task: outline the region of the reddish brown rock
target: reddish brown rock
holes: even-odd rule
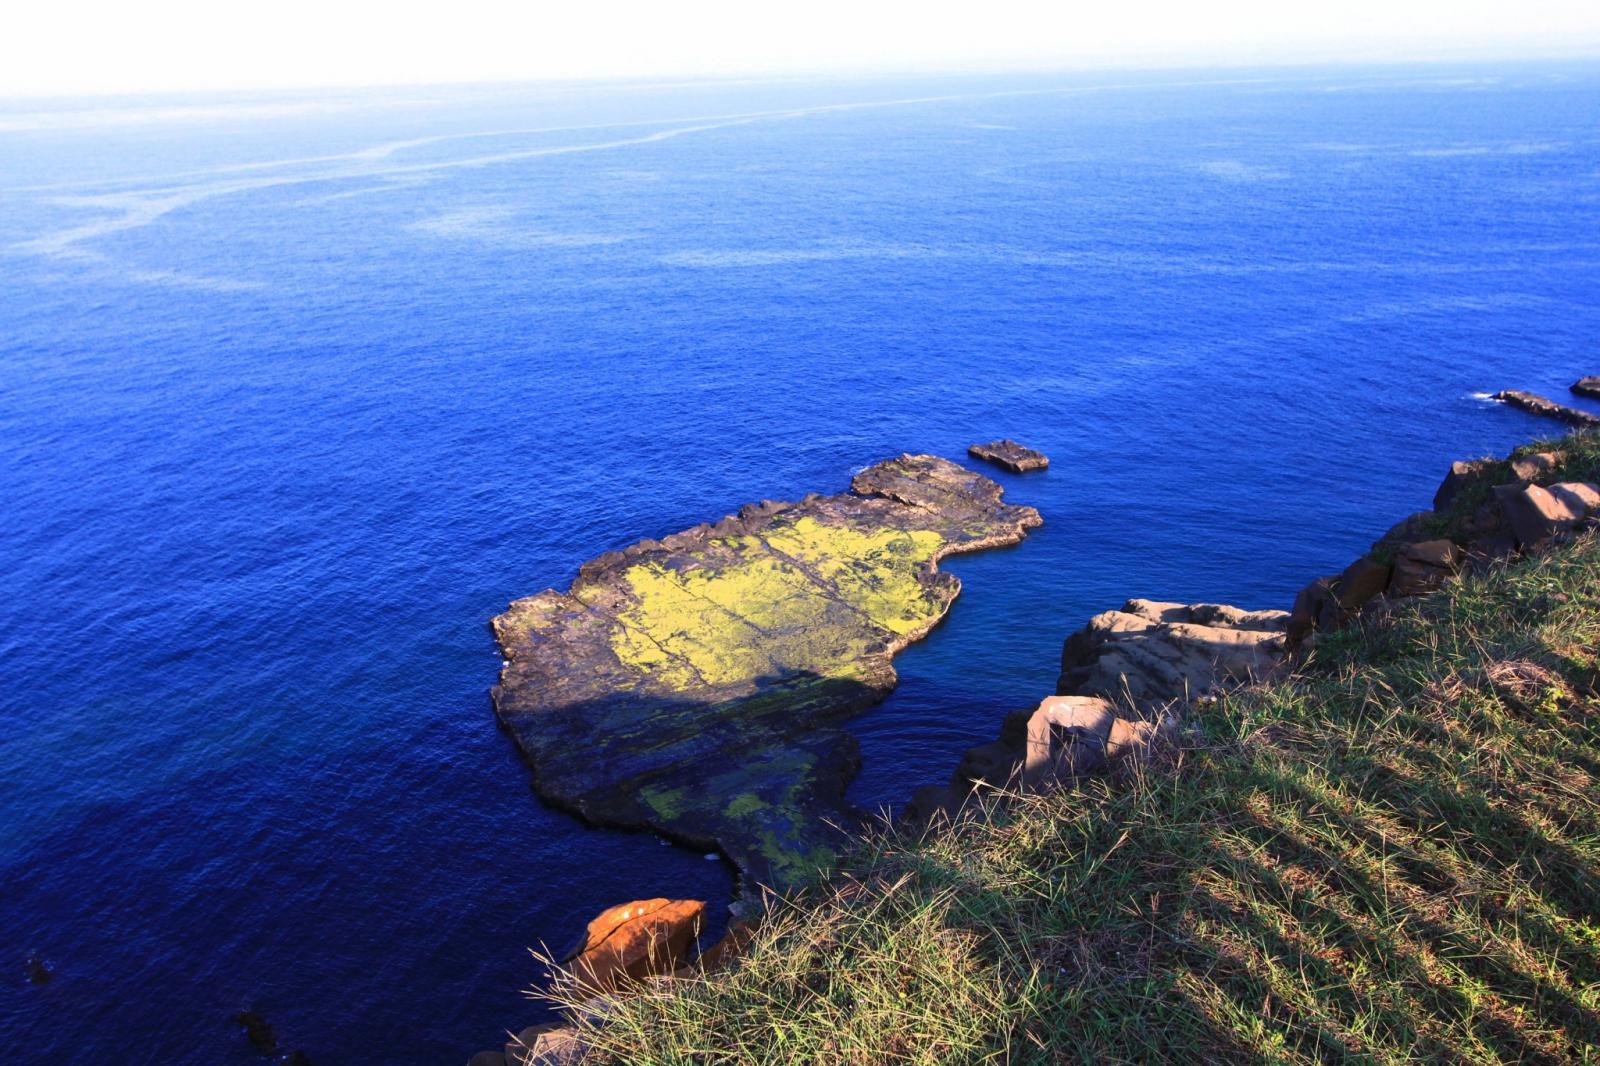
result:
[[[1541,452],[1510,460],[1509,464],[1513,475],[1518,481],[1532,481],[1553,473],[1566,456],[1561,452]]]
[[[1522,547],[1536,545],[1572,528],[1594,508],[1585,502],[1595,491],[1594,486],[1567,483],[1546,488],[1536,485],[1512,485],[1496,487],[1495,493],[1515,539]]]
[[[1442,512],[1448,510],[1460,494],[1478,485],[1493,483],[1499,463],[1493,458],[1454,462],[1435,494],[1433,505],[1434,512]]]
[[[1459,569],[1462,558],[1462,550],[1449,539],[1438,539],[1404,545],[1397,553],[1388,592],[1391,597],[1403,597],[1420,595],[1436,590],[1445,580]]]
[[[700,930],[705,906],[702,901],[658,898],[629,903],[607,909],[589,923],[585,939],[567,961],[567,967],[574,979],[594,994],[607,994],[622,985],[654,975],[669,974],[686,959]]]
[[[970,456],[997,464],[1015,473],[1021,473],[1048,468],[1049,459],[1042,453],[1026,447],[1013,440],[1004,439],[982,444],[974,444],[967,449]]]
[[[1385,591],[1390,586],[1393,569],[1366,556],[1355,561],[1340,575],[1335,584],[1334,591],[1339,606],[1346,612],[1356,612],[1368,602]]]

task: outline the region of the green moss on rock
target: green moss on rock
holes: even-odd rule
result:
[[[540,794],[600,824],[646,827],[727,853],[749,874],[766,883],[786,883],[834,854],[838,828],[855,818],[841,797],[858,762],[853,742],[836,723],[882,699],[895,685],[892,655],[938,623],[959,591],[959,582],[936,567],[949,554],[1015,543],[1041,520],[1034,509],[1005,505],[994,482],[934,456],[902,456],[862,471],[847,494],[747,507],[720,522],[603,556],[584,566],[567,593],[550,590],[516,602],[492,623],[506,661],[495,695],[496,711],[531,761]]]

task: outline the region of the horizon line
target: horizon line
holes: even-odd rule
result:
[[[824,64],[763,69],[665,70],[637,74],[617,71],[520,77],[477,77],[342,81],[267,82],[228,86],[214,85],[64,89],[0,89],[0,104],[88,101],[137,101],[144,99],[274,94],[287,95],[508,87],[616,88],[785,83],[879,78],[1073,74],[1112,71],[1156,74],[1167,72],[1321,69],[1328,68],[1434,66],[1452,63],[1475,65],[1600,60],[1600,38],[1570,40],[1528,36],[1514,42],[1463,40],[1442,42],[1420,49],[1397,41],[1371,42],[1356,50],[1334,47],[1286,47],[1200,52],[1127,53],[1099,55],[993,57],[969,62],[949,58],[882,64]]]

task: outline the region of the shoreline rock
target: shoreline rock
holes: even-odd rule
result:
[[[1023,473],[1048,468],[1049,460],[1045,454],[1022,445],[1012,439],[1003,439],[981,444],[971,445],[968,450],[969,456],[996,464],[1014,473]]]
[[[1600,376],[1586,376],[1579,379],[1569,386],[1569,390],[1575,394],[1594,399],[1600,399]]]
[[[1492,395],[1494,400],[1538,416],[1556,419],[1581,428],[1590,428],[1600,426],[1600,417],[1556,402],[1535,394],[1520,390],[1505,390]]]
[[[849,493],[748,506],[723,520],[603,555],[585,564],[567,592],[551,590],[512,603],[492,624],[506,664],[492,693],[497,715],[532,764],[535,788],[543,798],[598,825],[654,829],[673,840],[728,856],[749,882],[784,887],[831,860],[859,815],[843,797],[859,763],[856,744],[838,723],[880,701],[897,683],[892,657],[938,624],[958,594],[961,582],[937,566],[948,555],[1019,543],[1041,520],[1035,509],[1004,504],[999,484],[939,457],[906,455],[874,465],[854,477]]]

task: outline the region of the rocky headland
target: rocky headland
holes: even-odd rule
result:
[[[692,846],[720,850],[754,882],[782,888],[833,858],[845,831],[859,819],[842,796],[859,763],[855,742],[838,724],[882,699],[897,684],[892,657],[943,619],[961,585],[936,565],[948,555],[1018,543],[1041,519],[1035,509],[1003,504],[999,485],[953,463],[928,455],[905,455],[862,470],[845,493],[747,506],[723,520],[601,556],[584,565],[567,592],[549,590],[514,603],[492,622],[505,662],[493,696],[497,715],[531,762],[539,795],[597,825],[652,829]]]
[[[752,869],[788,871],[787,854],[822,857],[840,844],[834,836],[812,837],[804,829],[824,811],[838,810],[844,773],[823,784],[830,746],[842,742],[828,724],[881,696],[895,681],[889,657],[938,621],[956,589],[933,565],[945,554],[1019,540],[1039,518],[1031,509],[1003,506],[997,485],[940,459],[904,457],[863,471],[846,495],[748,509],[722,523],[608,556],[586,567],[571,591],[520,601],[495,623],[508,659],[496,706],[543,773],[540,740],[525,740],[518,726],[537,735],[540,714],[553,712],[558,729],[568,729],[567,704],[527,702],[544,675],[590,658],[606,664],[599,676],[646,688],[642,675],[672,662],[671,711],[658,721],[670,739],[699,719],[760,740],[763,752],[823,752],[810,762],[798,757],[783,821],[736,817],[723,804],[732,789],[760,789],[751,779],[714,783],[714,792],[683,785],[682,799],[706,803],[669,808],[671,819],[650,802],[658,783],[692,778],[701,761],[660,760],[661,774],[597,778],[599,795],[637,795],[673,835],[692,836],[705,825]],[[1435,591],[1456,574],[1545,548],[1600,518],[1600,487],[1590,481],[1595,461],[1555,449],[1522,448],[1507,457],[1453,463],[1430,508],[1396,524],[1339,574],[1316,579],[1299,593],[1290,611],[1134,599],[1094,617],[1065,639],[1056,694],[1004,716],[997,740],[968,750],[947,784],[919,789],[903,815],[909,823],[948,824],[977,795],[1005,803],[1018,792],[1066,787],[1129,758],[1142,758],[1185,721],[1187,706],[1229,688],[1289,675],[1326,633],[1386,616],[1402,601]],[[785,575],[778,581],[816,580],[817,558],[848,559],[792,610],[827,619],[818,632],[830,658],[789,650],[786,625],[760,625],[734,635],[762,666],[745,670],[731,695],[707,700],[694,694],[719,692],[706,676],[675,663],[682,641],[715,641],[725,617],[689,611],[710,630],[652,624],[640,606],[659,580],[681,587],[703,566],[714,584],[750,564]],[[693,902],[678,901],[680,924],[638,938],[627,961],[577,956],[565,972],[580,984],[602,969],[659,975],[703,973],[737,958],[755,927],[747,920],[692,965],[686,941],[651,951],[651,962],[639,962],[637,943],[665,944],[700,916]],[[790,700],[808,726],[790,733],[766,723],[765,677],[799,671]],[[672,645],[632,668],[612,666],[590,634],[602,634],[617,662],[637,627]],[[756,585],[732,614],[743,620],[788,585]],[[798,553],[789,546],[797,525],[807,541],[818,537],[812,522],[845,539]],[[569,1061],[566,1054],[518,1057],[508,1046],[507,1063]],[[755,854],[732,850],[777,824]],[[601,719],[619,745],[641,734]],[[627,575],[634,566],[649,567],[643,594]],[[863,551],[852,538],[865,529],[876,547]],[[746,708],[759,729],[739,732]],[[690,595],[673,590],[663,607]],[[862,602],[857,581],[875,590]],[[854,620],[835,633],[839,616]],[[595,948],[593,927],[583,950]]]

